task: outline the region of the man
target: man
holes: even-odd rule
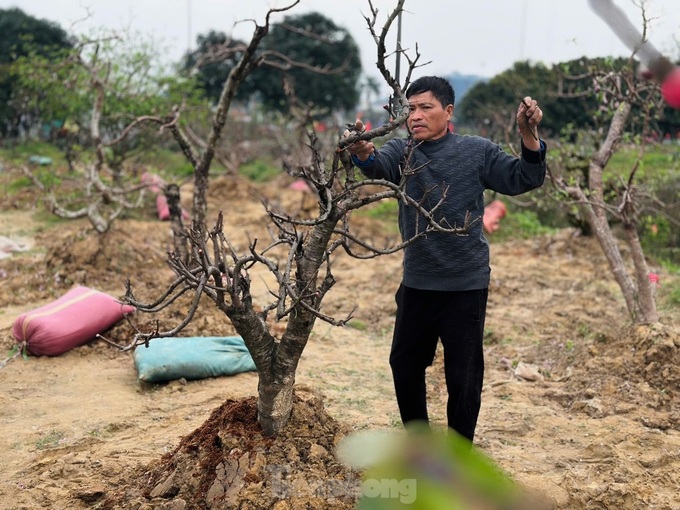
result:
[[[473,439],[480,407],[484,367],[482,344],[490,275],[488,243],[483,234],[483,221],[475,221],[465,236],[434,231],[422,236],[404,249],[402,282],[396,294],[397,310],[390,359],[398,405],[403,423],[427,420],[425,370],[433,361],[438,341],[442,340],[448,397],[447,410],[448,426],[469,440]],[[406,91],[410,112],[407,122],[409,139],[392,139],[378,150],[372,142],[360,141],[347,148],[355,164],[366,176],[400,183],[404,169],[409,170],[405,188],[408,196],[432,212],[438,222],[451,226],[462,226],[468,213],[471,218],[482,218],[484,211],[484,189],[508,195],[516,195],[540,187],[544,182],[546,145],[538,138],[537,127],[543,116],[535,100],[526,96],[519,105],[516,116],[522,143],[521,158],[504,153],[501,147],[482,137],[461,135],[450,132],[449,126],[454,110],[455,95],[450,83],[441,77],[427,76],[414,81]],[[423,232],[427,222],[415,207],[399,202],[399,226],[403,240],[408,240]],[[364,129],[359,120],[356,129]]]

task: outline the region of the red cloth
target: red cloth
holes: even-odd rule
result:
[[[483,219],[484,228],[487,233],[492,233],[500,228],[500,221],[507,214],[507,209],[504,203],[499,200],[494,200],[485,207]]]

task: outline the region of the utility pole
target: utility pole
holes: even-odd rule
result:
[[[400,11],[398,15],[398,19],[397,42],[396,47],[397,51],[396,55],[395,74],[395,78],[398,84],[400,81],[400,64],[402,49],[401,45],[402,25],[402,11]]]
[[[191,15],[191,0],[187,0],[187,54],[191,53],[192,42],[192,38]]]
[[[401,10],[398,15],[397,39],[396,48],[395,78],[396,82],[400,84],[400,65],[402,49],[401,43],[402,27],[402,16],[403,10]],[[390,117],[395,111],[397,104],[398,99],[392,94],[389,99],[389,113]]]
[[[522,61],[525,59],[525,53],[526,31],[527,7],[527,0],[523,0],[521,11],[520,28],[520,35],[519,40],[520,44],[519,51],[519,60]]]

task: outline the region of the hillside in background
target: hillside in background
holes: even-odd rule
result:
[[[461,74],[457,72],[454,72],[446,76],[452,85],[456,95],[456,103],[460,102],[467,92],[479,82],[483,82],[488,81],[489,78],[476,75],[471,75]]]

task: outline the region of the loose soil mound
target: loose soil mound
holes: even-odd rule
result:
[[[244,510],[289,509],[305,508],[312,510],[331,508],[340,510],[354,508],[359,485],[359,476],[337,461],[334,454],[337,442],[348,431],[324,411],[321,395],[297,388],[290,424],[284,433],[275,438],[263,436],[257,422],[256,398],[229,400],[213,411],[203,425],[181,440],[177,448],[140,472],[136,478],[139,483],[136,488],[128,488],[108,497],[102,507],[109,509],[146,508],[152,509],[173,508],[209,509],[239,508]]]

